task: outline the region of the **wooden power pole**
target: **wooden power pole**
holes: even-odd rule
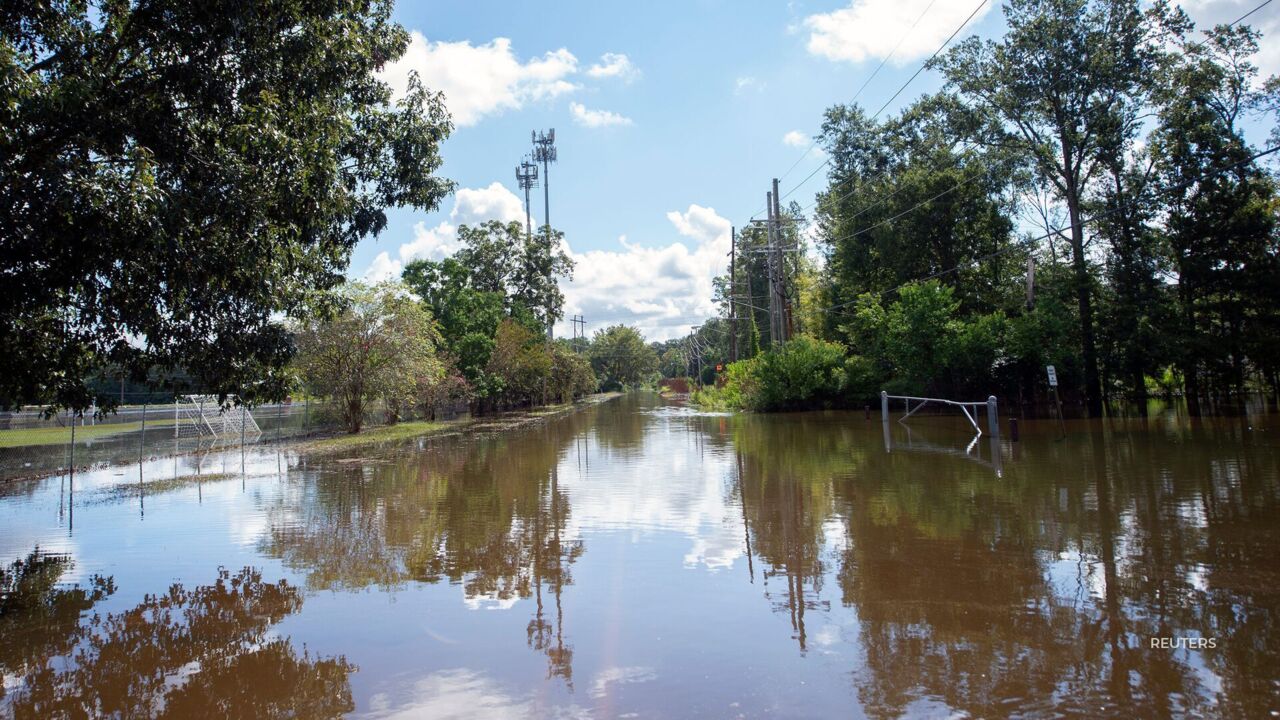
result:
[[[731,262],[730,266],[731,274],[731,279],[729,291],[731,332],[730,357],[730,362],[738,362],[738,329],[735,297],[737,293],[736,278],[736,227],[731,227],[731,250],[730,254]]]

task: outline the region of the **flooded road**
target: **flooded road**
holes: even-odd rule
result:
[[[698,414],[645,394],[635,394],[532,428],[486,438],[421,440],[334,456],[302,457],[264,448],[158,460],[76,476],[0,487],[0,671],[4,675],[0,716],[473,717],[841,717],[1166,716],[1267,717],[1280,710],[1280,428],[1275,415],[1190,422],[1172,417],[1073,425],[1059,442],[1054,424],[1023,422],[1021,442],[973,440],[963,418],[913,418],[909,426],[849,412],[730,417]]]

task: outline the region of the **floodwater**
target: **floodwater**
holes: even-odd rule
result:
[[[534,427],[485,438],[422,440],[341,455],[306,457],[259,448],[149,461],[82,475],[0,486],[0,662],[1,716],[359,717],[1267,717],[1280,709],[1280,422],[1268,414],[1192,423],[1170,415],[1122,422],[1069,424],[1063,440],[1052,422],[1023,422],[1021,441],[977,439],[962,418],[914,418],[906,425],[852,412],[733,417],[698,414],[650,395],[634,394]]]

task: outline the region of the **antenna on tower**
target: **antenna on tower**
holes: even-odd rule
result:
[[[549,165],[557,161],[557,150],[555,144],[555,130],[552,128],[547,131],[532,131],[531,135],[533,146],[533,161],[542,163],[542,169],[544,196],[544,224],[550,234],[549,207]]]
[[[531,229],[530,190],[538,185],[538,167],[527,155],[515,169],[516,178],[519,186],[524,192],[524,201],[526,213],[526,228],[527,238],[531,240],[532,234]]]

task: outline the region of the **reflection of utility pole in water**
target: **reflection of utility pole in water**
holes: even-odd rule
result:
[[[746,551],[750,582],[754,585],[754,574],[752,553],[745,495],[745,482],[741,452],[735,451],[737,466],[737,476],[744,530],[744,539]]]
[[[793,479],[791,483],[792,489],[792,532],[787,534],[789,559],[788,584],[790,602],[793,608],[793,627],[797,630],[799,647],[802,652],[806,649],[806,631],[804,621],[805,600],[803,588],[803,570],[800,558],[797,557],[798,534],[803,514],[801,509],[803,498],[798,483]]]
[[[551,472],[551,503],[553,530],[553,547],[555,554],[556,568],[554,590],[557,616],[556,627],[556,649],[552,655],[553,671],[565,679],[568,686],[572,689],[572,650],[565,647],[563,636],[563,616],[562,597],[564,569],[560,533],[558,482],[558,464],[553,464]]]

